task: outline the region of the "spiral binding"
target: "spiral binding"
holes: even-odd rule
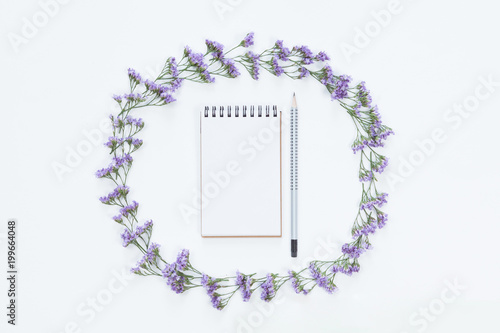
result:
[[[290,116],[290,175],[291,173],[290,182],[290,190],[298,190],[298,112],[297,108],[292,108]]]
[[[262,105],[258,105],[256,112],[254,106],[247,107],[245,104],[241,109],[240,113],[240,106],[234,106],[234,113],[233,108],[229,105],[225,110],[224,106],[217,107],[215,106],[210,107],[205,105],[204,113],[204,117],[217,117],[221,118],[226,117],[278,117],[278,112],[276,104],[272,106],[272,115],[271,112],[271,108],[268,104],[264,109]]]

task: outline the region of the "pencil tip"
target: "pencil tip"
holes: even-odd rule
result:
[[[294,98],[295,96],[295,91],[293,94]]]
[[[297,108],[296,98],[295,96],[295,92],[293,95],[292,106],[293,108]]]

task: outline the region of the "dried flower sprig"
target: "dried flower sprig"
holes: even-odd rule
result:
[[[376,187],[377,177],[387,167],[388,159],[376,151],[394,131],[382,124],[381,117],[377,106],[372,104],[372,98],[364,82],[353,85],[351,76],[337,75],[326,62],[330,59],[325,52],[314,53],[306,46],[286,47],[280,39],[270,48],[258,54],[246,49],[254,44],[254,33],[249,33],[240,43],[228,51],[224,51],[224,46],[216,41],[206,40],[206,53],[197,53],[186,46],[180,61],[173,57],[168,58],[162,70],[155,80],[144,79],[135,69],[128,69],[130,92],[112,96],[121,109],[117,115],[110,115],[113,132],[104,145],[110,149],[112,160],[108,167],[96,171],[97,178],[106,178],[114,182],[114,190],[99,199],[104,204],[117,206],[118,214],[112,219],[125,228],[121,235],[123,246],[135,245],[142,253],[142,257],[131,271],[137,275],[162,277],[170,288],[178,294],[194,288],[203,288],[209,297],[213,307],[222,310],[239,290],[244,301],[248,301],[255,292],[259,293],[261,299],[267,302],[271,301],[283,285],[289,281],[296,293],[307,295],[317,286],[332,294],[337,288],[334,282],[337,273],[351,275],[360,270],[359,257],[372,246],[368,238],[387,223],[387,215],[380,209],[386,203],[387,194],[378,191]],[[362,186],[360,205],[351,231],[353,240],[342,246],[342,253],[337,259],[324,261],[313,261],[299,272],[289,270],[287,274],[269,273],[262,277],[237,271],[236,276],[220,278],[210,276],[195,268],[189,260],[189,251],[185,249],[180,252],[175,261],[169,263],[161,256],[158,243],[151,243],[153,221],[149,220],[142,224],[138,220],[139,203],[129,200],[130,189],[127,185],[127,177],[133,163],[132,154],[143,146],[143,141],[135,136],[145,127],[142,119],[131,118],[130,114],[133,110],[150,106],[161,106],[175,102],[174,94],[186,80],[201,83],[213,83],[217,77],[235,78],[241,75],[239,66],[245,69],[253,79],[258,80],[262,69],[275,76],[286,76],[293,79],[313,78],[327,90],[332,100],[338,101],[351,117],[356,128],[356,138],[350,148],[360,156],[359,178]],[[323,64],[320,69],[313,70],[311,64]],[[240,54],[231,56],[235,50],[241,50]]]

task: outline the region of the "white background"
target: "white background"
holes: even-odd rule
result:
[[[2,331],[13,332],[205,331],[210,332],[441,332],[498,331],[500,300],[498,253],[500,162],[497,155],[500,91],[498,83],[489,92],[480,78],[500,82],[498,34],[498,6],[492,1],[402,1],[382,29],[372,14],[389,8],[389,1],[253,1],[243,0],[197,1],[66,1],[45,23],[42,6],[36,1],[1,0],[0,17],[2,115],[0,180],[1,261],[6,261],[5,229],[8,218],[19,219],[19,271],[18,326],[6,325],[6,283],[2,273],[0,295]],[[239,42],[249,30],[256,32],[255,50],[262,50],[282,38],[288,46],[305,44],[330,54],[335,72],[351,74],[356,82],[366,80],[385,122],[397,132],[383,151],[392,161],[379,187],[389,193],[389,224],[372,238],[374,249],[361,258],[361,273],[338,281],[339,289],[334,296],[318,290],[306,297],[293,294],[288,285],[275,303],[263,303],[256,294],[250,303],[243,303],[238,294],[222,313],[211,308],[208,296],[200,289],[176,296],[160,278],[115,279],[140,258],[135,250],[121,247],[119,227],[109,219],[116,211],[99,203],[98,197],[109,192],[112,185],[94,178],[94,172],[109,163],[100,122],[116,109],[110,96],[127,91],[127,67],[134,67],[145,76],[154,76],[169,55],[180,56],[185,44],[203,52],[205,38],[217,40],[229,47]],[[237,268],[248,273],[284,272],[290,267],[305,265],[311,256],[336,258],[343,242],[347,242],[360,191],[356,170],[358,158],[349,151],[354,132],[350,119],[312,79],[296,82],[263,74],[261,83],[252,81],[247,74],[233,81],[221,79],[213,85],[186,84],[176,96],[179,102],[167,107],[139,111],[147,126],[141,134],[146,143],[138,153],[130,181],[132,196],[140,202],[142,219],[152,218],[156,222],[154,239],[162,244],[162,252],[170,261],[183,246],[191,249],[193,264],[212,275],[232,275]],[[289,258],[288,205],[284,205],[285,236],[279,240],[237,242],[230,240],[201,240],[195,216],[185,220],[178,208],[192,201],[198,182],[198,111],[204,104],[275,103],[287,111],[292,92],[296,91],[300,110],[300,257],[295,261]],[[67,163],[69,151],[84,147],[89,151],[59,178],[52,165]],[[23,36],[23,26],[35,21],[40,27],[15,48],[8,38]],[[473,110],[459,117],[449,109],[469,102]],[[358,51],[349,57],[340,47],[349,44]],[[442,133],[440,142],[429,143],[434,130]],[[213,5],[222,3],[231,8],[220,14]],[[97,298],[104,302],[93,311],[89,302]],[[103,138],[91,144],[84,132]],[[368,42],[357,35],[369,28]]]

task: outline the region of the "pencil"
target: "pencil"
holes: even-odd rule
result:
[[[298,249],[298,243],[297,206],[298,184],[298,119],[297,117],[298,111],[295,94],[294,92],[291,110],[290,123],[290,180],[291,188],[290,186],[291,194],[291,257],[297,257]]]

